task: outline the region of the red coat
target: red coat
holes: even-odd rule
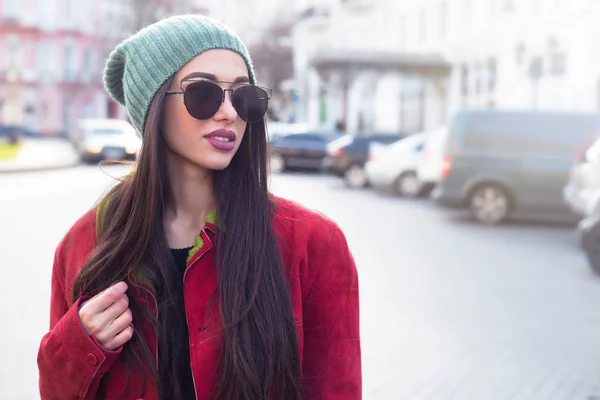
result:
[[[307,400],[359,400],[362,396],[361,355],[359,324],[359,303],[357,270],[344,235],[337,225],[327,218],[290,201],[277,198],[278,204],[273,224],[291,282],[291,294],[299,341],[299,346],[304,386]],[[73,304],[71,296],[74,279],[96,243],[96,210],[92,209],[76,222],[60,243],[56,251],[52,278],[50,330],[42,339],[38,354],[39,386],[42,400],[96,399],[101,378],[106,388],[104,399],[118,399],[125,382],[123,364],[120,359],[121,348],[111,352],[103,349],[95,339],[85,333],[78,316],[79,304],[88,298],[80,298]],[[215,329],[194,329],[207,326],[205,309],[217,283],[213,245],[216,227],[207,221],[205,229],[200,235],[203,244],[189,261],[184,283],[186,310],[190,332],[191,365],[198,400],[208,400],[216,385],[222,335]],[[156,315],[156,301],[148,288],[133,282],[129,286],[128,294],[145,303]],[[156,389],[152,387],[143,394],[140,388],[141,377],[136,376],[130,384],[130,389],[123,399],[157,399]],[[155,331],[137,327],[155,350],[157,339]]]

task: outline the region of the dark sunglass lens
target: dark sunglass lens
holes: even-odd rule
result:
[[[209,82],[202,81],[189,84],[185,89],[184,99],[187,110],[191,116],[197,119],[204,120],[209,119],[216,114],[222,103],[223,95],[223,90],[217,85]]]
[[[232,102],[240,118],[249,123],[257,122],[263,118],[268,108],[268,95],[266,91],[256,86],[249,85],[238,88],[234,92]]]

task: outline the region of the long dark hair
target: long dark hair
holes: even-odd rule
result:
[[[272,219],[275,205],[270,197],[267,184],[267,143],[265,122],[248,124],[241,146],[226,170],[213,172],[213,188],[219,223],[226,228],[226,234],[219,230],[216,240],[219,307],[224,336],[216,398],[225,400],[298,399],[301,395],[299,351],[288,281],[272,225]],[[168,298],[175,295],[170,284],[174,268],[165,234],[164,215],[171,196],[165,156],[165,144],[161,131],[161,112],[170,80],[160,88],[151,105],[145,127],[144,142],[135,173],[118,184],[106,196],[110,201],[106,209],[104,227],[96,248],[86,261],[74,284],[74,299],[84,294],[93,296],[117,281],[125,280],[134,269],[167,295],[158,304],[159,308],[166,308],[165,316],[172,316],[156,321],[147,308],[130,297],[130,306],[136,321],[151,322],[158,331],[160,346],[167,342],[176,343],[181,333],[169,328],[175,319],[185,318],[184,310],[178,309]],[[175,353],[168,355],[160,351],[158,369],[148,345],[138,331],[125,346],[122,355],[129,374],[134,369],[155,380],[160,388],[161,398],[181,399],[177,360],[183,355]]]

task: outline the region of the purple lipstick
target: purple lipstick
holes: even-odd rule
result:
[[[236,134],[232,130],[220,129],[212,132],[206,135],[205,137],[213,147],[219,150],[224,151],[230,151],[234,149],[235,145]]]

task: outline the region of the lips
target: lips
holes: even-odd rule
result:
[[[209,142],[212,146],[219,150],[228,151],[233,150],[235,146],[236,133],[232,131],[224,129],[220,129],[212,132],[204,136]]]
[[[234,131],[223,129],[213,131],[205,136],[207,138],[213,138],[220,139],[224,141],[235,141],[236,137],[236,135]]]

